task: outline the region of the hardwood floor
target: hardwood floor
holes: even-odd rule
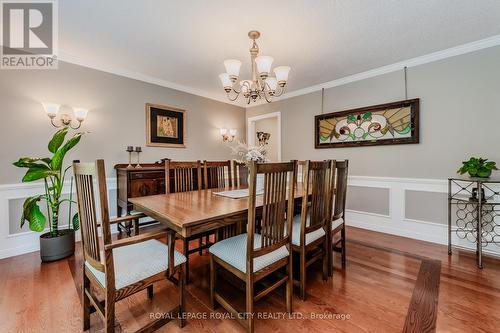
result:
[[[340,258],[336,257],[334,277],[325,283],[322,279],[321,265],[314,266],[308,277],[307,302],[294,297],[294,316],[282,318],[286,310],[281,289],[256,303],[256,332],[434,332],[497,332],[500,319],[500,260],[486,258],[483,271],[476,268],[474,254],[456,250],[450,258],[445,246],[347,227],[347,263],[345,271],[341,269]],[[75,257],[48,264],[41,264],[37,252],[11,258],[0,260],[0,332],[80,332],[82,324],[80,299],[81,281],[81,253],[78,245]],[[244,332],[243,328],[220,307],[213,313],[209,307],[209,275],[208,254],[200,257],[194,255],[190,263],[192,282],[186,287],[187,325],[182,330],[172,321],[158,332]],[[159,314],[177,301],[176,287],[166,281],[155,285],[153,300],[148,300],[145,291],[118,303],[116,310],[116,332],[131,332],[150,320],[151,315]],[[238,289],[227,283],[225,292],[232,293],[243,309],[244,295]],[[100,332],[104,328],[96,313],[91,315],[91,332]]]

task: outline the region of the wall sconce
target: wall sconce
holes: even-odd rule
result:
[[[73,116],[69,114],[64,113],[59,115],[60,124],[56,124],[55,119],[59,114],[60,106],[59,104],[49,103],[42,103],[44,107],[46,114],[50,119],[51,124],[56,128],[63,127],[69,127],[73,129],[78,129],[81,125],[81,124],[86,118],[89,110],[82,108],[73,108],[74,117],[78,123],[77,125],[73,125]]]
[[[221,128],[220,131],[220,133],[223,139],[223,142],[232,142],[234,139],[237,132],[237,130],[235,129],[231,129]]]

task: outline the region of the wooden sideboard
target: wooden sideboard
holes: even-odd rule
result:
[[[124,214],[130,214],[132,210],[132,205],[127,201],[131,198],[165,193],[165,168],[164,161],[161,162],[141,164],[141,168],[133,167],[129,168],[127,164],[119,164],[115,165],[117,184],[117,216],[121,216]],[[118,224],[118,228],[119,232],[125,231],[129,236],[131,233],[131,222],[125,225]],[[155,223],[155,221],[142,222],[140,225]]]

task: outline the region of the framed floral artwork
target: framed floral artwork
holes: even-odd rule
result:
[[[419,142],[419,99],[407,100],[361,108],[319,115],[315,116],[315,148],[332,148],[366,146],[379,145],[410,144]]]
[[[186,118],[185,120],[186,111],[178,108],[147,103],[146,106],[146,145],[156,147],[181,148],[185,148]]]

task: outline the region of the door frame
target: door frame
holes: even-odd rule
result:
[[[278,162],[282,162],[282,156],[281,133],[281,111],[277,111],[247,118],[247,140],[248,146],[255,146],[255,125],[256,121],[264,119],[273,118],[277,118],[277,132],[278,154]]]

